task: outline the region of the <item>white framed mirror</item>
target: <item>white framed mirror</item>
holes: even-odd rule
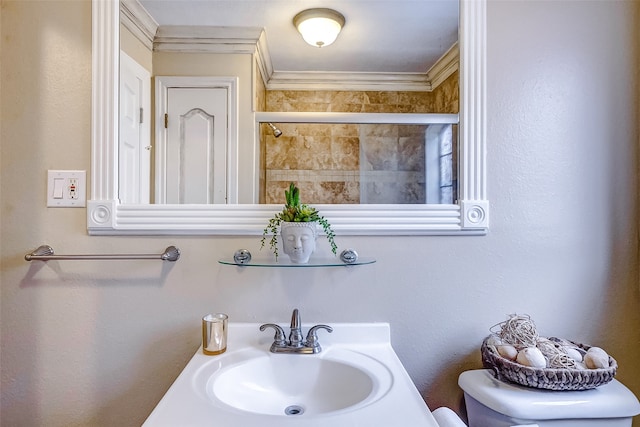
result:
[[[124,204],[120,202],[118,192],[118,148],[119,2],[110,0],[93,0],[93,41],[92,146],[91,187],[87,210],[87,225],[89,234],[98,235],[260,235],[268,219],[281,205],[237,204],[198,205],[186,204]],[[337,233],[347,235],[486,234],[489,223],[489,204],[486,193],[486,90],[485,86],[486,16],[486,0],[461,0],[459,9],[460,95],[458,166],[458,198],[456,204],[425,204],[397,205],[391,204],[319,205],[310,200],[305,201],[315,206],[329,219]],[[253,141],[255,154],[257,141]]]

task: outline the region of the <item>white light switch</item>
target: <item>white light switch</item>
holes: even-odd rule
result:
[[[78,170],[48,170],[47,207],[86,207],[86,171]]]
[[[53,194],[53,198],[56,199],[61,199],[63,198],[64,186],[64,178],[54,178]]]

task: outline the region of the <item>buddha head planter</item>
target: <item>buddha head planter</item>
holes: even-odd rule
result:
[[[277,213],[269,222],[263,233],[261,244],[261,249],[265,246],[268,234],[270,235],[269,246],[274,254],[277,261],[279,255],[278,250],[278,235],[282,235],[284,252],[290,257],[292,263],[301,264],[307,263],[315,249],[319,223],[329,240],[333,254],[337,254],[337,246],[334,241],[335,235],[328,220],[320,215],[316,209],[300,202],[300,192],[294,183],[290,183],[289,190],[285,190],[286,203],[282,211]]]

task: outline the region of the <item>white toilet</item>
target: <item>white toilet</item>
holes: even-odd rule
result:
[[[640,414],[640,404],[632,392],[621,383],[615,379],[594,389],[581,391],[553,391],[531,388],[508,383],[496,380],[491,370],[472,370],[461,373],[458,383],[463,390],[467,411],[469,427],[501,427],[524,426],[555,427],[630,427],[634,416]]]

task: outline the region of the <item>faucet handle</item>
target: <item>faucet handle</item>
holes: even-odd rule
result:
[[[275,330],[274,341],[273,345],[278,346],[286,346],[285,333],[282,327],[276,324],[271,323],[267,323],[260,326],[260,331],[264,331],[270,327]]]
[[[318,352],[320,351],[320,344],[319,344],[316,332],[319,329],[324,329],[330,333],[333,331],[332,327],[323,324],[319,324],[314,326],[310,328],[307,334],[305,345],[312,348]]]

